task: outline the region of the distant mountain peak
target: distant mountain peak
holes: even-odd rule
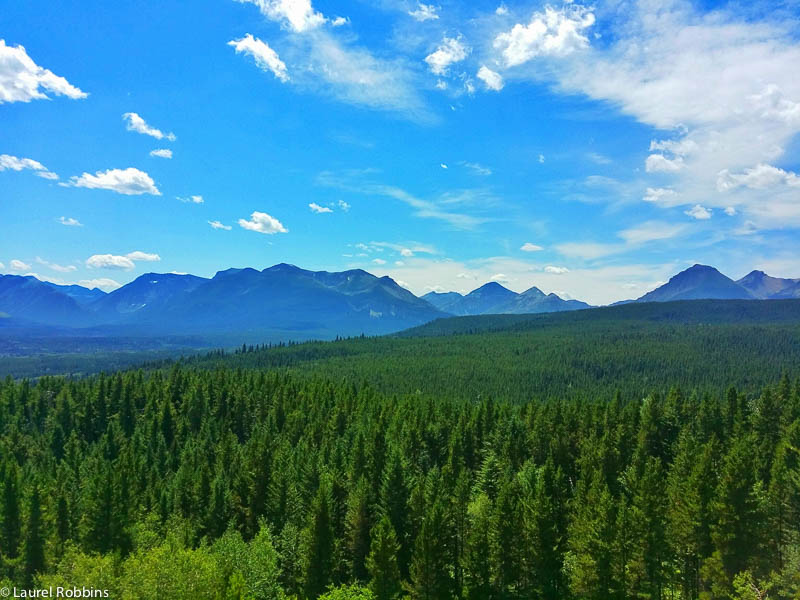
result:
[[[677,300],[712,299],[754,299],[754,295],[744,287],[721,273],[715,268],[707,265],[695,264],[670,278],[667,283],[639,298],[636,302],[657,302]]]

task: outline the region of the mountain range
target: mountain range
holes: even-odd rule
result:
[[[310,271],[286,264],[279,264],[260,271],[250,268],[223,270],[210,279],[186,274],[148,273],[110,293],[74,285],[56,285],[30,276],[0,275],[0,331],[30,332],[45,337],[47,331],[75,331],[94,336],[224,335],[286,339],[332,338],[337,335],[380,334],[393,332],[445,317],[494,314],[520,314],[558,312],[590,308],[588,303],[544,293],[535,286],[519,294],[493,281],[466,294],[430,292],[419,298],[388,277],[378,277],[359,269],[340,272]],[[631,302],[662,302],[680,300],[713,299],[755,300],[800,298],[800,279],[773,278],[762,271],[754,271],[736,282],[710,266],[694,265],[671,278],[667,283]]]

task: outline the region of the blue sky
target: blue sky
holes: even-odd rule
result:
[[[419,295],[433,289],[465,292],[493,279],[519,292],[531,286],[599,304],[640,295],[694,262],[710,264],[737,278],[758,267],[776,276],[800,277],[800,103],[798,3],[702,3],[611,0],[597,3],[364,1],[246,0],[127,2],[5,0],[0,19],[0,271],[112,289],[150,271],[212,275],[219,269],[290,262],[309,269],[340,270],[357,267],[394,278]]]

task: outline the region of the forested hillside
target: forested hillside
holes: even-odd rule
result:
[[[329,593],[329,597],[443,599],[797,598],[800,593],[800,388],[787,376],[757,393],[700,394],[674,388],[666,396],[650,395],[647,385],[629,399],[587,389],[582,398],[521,403],[470,395],[386,394],[356,381],[298,376],[277,370],[203,369],[176,366],[168,371],[118,373],[79,381],[45,377],[34,384],[7,379],[0,384],[0,539],[3,585],[62,585],[108,590],[112,598],[319,598],[330,586],[355,585]]]

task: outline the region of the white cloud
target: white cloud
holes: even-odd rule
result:
[[[175,197],[182,202],[185,203],[204,204],[204,199],[202,195],[191,195],[187,197]]]
[[[453,195],[443,194],[438,200],[425,200],[417,197],[397,187],[360,180],[360,176],[365,174],[358,172],[339,175],[329,171],[324,171],[318,175],[317,180],[320,184],[366,195],[388,197],[406,204],[414,209],[413,216],[421,218],[431,218],[441,220],[458,229],[473,229],[490,219],[452,210],[455,205],[475,205],[479,199],[483,202],[484,208],[491,203],[491,197],[469,190],[465,194]]]
[[[407,248],[402,248],[400,251],[401,256],[406,257],[410,257],[414,255],[413,251]]]
[[[654,188],[648,187],[643,198],[644,201],[654,203],[669,203],[670,199],[675,197],[676,193],[673,189],[665,188]]]
[[[384,260],[379,258],[376,258],[372,260],[373,263],[377,265],[385,265],[387,261]]]
[[[440,163],[440,167],[445,170],[449,169],[448,168],[448,165],[444,163]]]
[[[742,186],[752,189],[766,189],[784,185],[792,187],[800,187],[800,176],[793,172],[788,172],[782,169],[766,164],[759,164],[755,167],[746,169],[742,173],[734,174],[726,170],[720,172],[717,179],[717,189],[721,192],[732,190]]]
[[[316,203],[312,203],[308,204],[308,205],[312,212],[319,214],[326,213],[331,213],[333,212],[331,208],[322,206]]]
[[[556,246],[556,249],[563,255],[572,258],[580,258],[586,260],[592,260],[622,252],[627,248],[622,244],[586,242],[566,242]]]
[[[687,215],[697,220],[706,220],[710,219],[712,215],[712,211],[698,204],[693,207],[683,212]]]
[[[476,174],[483,176],[487,176],[492,175],[492,169],[484,166],[478,163],[464,162],[460,164],[462,164],[466,167],[470,169]]]
[[[673,173],[679,171],[683,166],[683,158],[679,156],[673,159],[670,159],[661,154],[650,154],[645,161],[645,168],[648,173],[655,172],[660,172]]]
[[[122,285],[113,279],[107,278],[97,278],[95,279],[82,280],[78,281],[78,285],[91,289],[96,288],[109,292],[122,287]]]
[[[5,265],[1,262],[0,263],[0,269],[5,269]]]
[[[430,20],[435,20],[439,19],[437,12],[439,8],[433,5],[428,5],[418,2],[416,9],[407,13],[416,20],[422,22]]]
[[[570,271],[566,267],[550,266],[546,266],[544,270],[547,273],[559,275],[564,274]]]
[[[498,73],[490,69],[483,64],[477,72],[477,78],[483,81],[487,88],[494,91],[499,91],[503,89],[504,85],[503,77]]]
[[[495,13],[496,15],[500,16],[504,16],[508,14],[510,12],[505,4],[501,4],[496,8]]]
[[[24,47],[20,45],[15,46],[7,46],[4,40],[0,38],[0,103],[27,102],[37,99],[47,99],[46,92],[74,99],[86,98],[87,94],[71,84],[64,78],[56,75],[49,70],[38,66],[28,55]]]
[[[66,266],[55,263],[50,262],[43,259],[37,256],[36,261],[37,263],[57,272],[64,273],[72,272],[77,270],[77,267],[73,265],[66,265]]]
[[[17,259],[12,259],[10,262],[10,269],[17,271],[27,271],[31,269],[31,265]]]
[[[502,273],[496,273],[489,278],[490,281],[501,283],[507,283],[510,281],[509,280],[508,276]]]
[[[77,219],[70,217],[61,216],[58,220],[61,224],[67,226],[72,226],[81,227],[84,225],[77,220]]]
[[[467,57],[471,50],[470,48],[462,43],[460,36],[456,38],[449,38],[445,36],[442,42],[433,53],[427,56],[424,60],[428,65],[431,72],[436,75],[445,75],[452,64],[462,61]]]
[[[86,261],[86,266],[90,268],[102,268],[132,271],[135,267],[134,261],[125,256],[114,255],[110,254],[105,254],[103,255],[93,255],[88,259]]]
[[[280,221],[266,213],[255,211],[251,214],[251,220],[239,219],[238,223],[242,228],[264,234],[288,233],[288,231]]]
[[[169,159],[173,158],[173,151],[169,149],[154,149],[148,154],[152,157],[158,157],[162,158]]]
[[[140,251],[134,251],[126,255],[127,258],[133,261],[152,262],[157,262],[161,260],[161,258],[158,254],[152,253],[147,253]]]
[[[772,165],[790,149],[792,140],[800,133],[800,78],[795,77],[800,51],[792,22],[776,18],[744,16],[730,4],[709,11],[695,4],[673,0],[665,2],[638,1],[625,4],[624,13],[617,7],[598,5],[598,16],[606,29],[602,44],[595,44],[576,56],[549,62],[546,67],[515,70],[512,76],[553,83],[556,90],[568,94],[579,94],[618,107],[620,111],[655,129],[675,131],[675,139],[651,142],[650,147],[649,171],[672,174],[671,186],[678,195],[669,202],[689,208],[696,204],[721,209],[731,205],[731,198],[717,193],[718,174],[723,173],[721,185],[736,187],[736,209],[762,227],[800,227],[800,207],[787,184],[772,189],[753,187],[736,180],[755,165]]]
[[[213,220],[215,221],[208,221],[208,223],[213,229],[230,231],[233,227],[226,225],[217,220]]]
[[[322,13],[315,11],[310,0],[236,0],[240,2],[255,4],[266,17],[281,24],[285,28],[298,33],[306,32],[318,28],[328,20]]]
[[[272,72],[275,77],[283,82],[289,81],[288,71],[286,65],[280,58],[276,52],[266,43],[248,33],[244,38],[228,42],[228,45],[234,47],[236,53],[243,53],[253,57],[257,65],[261,70]]]
[[[33,170],[37,175],[46,179],[58,179],[58,175],[49,171],[46,167],[39,162],[29,158],[21,158],[3,153],[0,157],[0,172],[7,170],[19,171],[26,170]]]
[[[738,213],[734,207],[726,207],[724,210],[725,214],[729,216],[734,216]]]
[[[600,165],[607,165],[612,163],[613,161],[609,158],[601,154],[594,152],[590,152],[586,154],[587,158],[593,162]]]
[[[545,157],[543,154],[539,154],[538,157],[538,162],[541,164],[545,162]]]
[[[681,225],[675,225],[658,221],[648,221],[636,226],[618,232],[618,236],[630,244],[635,245],[649,242],[669,239],[678,235],[684,231],[685,227]]]
[[[543,247],[537,245],[530,242],[525,242],[520,248],[521,251],[528,252],[535,252],[543,250]]]
[[[331,22],[332,27],[340,27],[346,25],[350,23],[350,19],[348,17],[344,17],[338,16],[339,17],[335,17]]]
[[[106,171],[97,171],[95,175],[84,173],[79,177],[75,176],[71,177],[68,186],[95,189],[103,189],[126,195],[139,195],[144,194],[161,195],[154,182],[148,174],[135,168],[130,167],[125,169],[110,169]]]
[[[348,212],[350,210],[351,206],[350,204],[342,200],[339,200],[338,203],[339,208],[344,212]]]
[[[594,25],[595,17],[589,8],[577,5],[566,5],[560,9],[547,6],[544,12],[535,12],[527,25],[518,23],[509,31],[498,35],[494,41],[494,47],[501,51],[506,66],[511,67],[522,64],[540,55],[565,56],[573,52],[587,47],[589,42],[583,31]]]
[[[126,126],[127,130],[146,135],[159,139],[166,139],[173,142],[177,137],[172,133],[165,133],[158,129],[150,126],[146,122],[141,116],[133,112],[127,112],[122,115],[122,119],[126,122]]]

